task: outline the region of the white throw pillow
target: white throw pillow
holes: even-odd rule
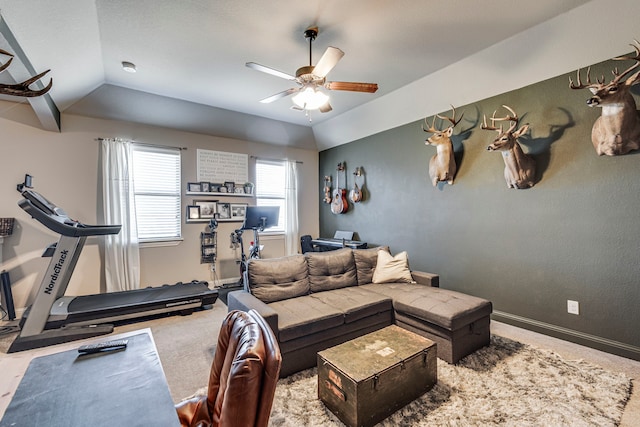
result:
[[[372,283],[404,282],[415,283],[411,275],[408,263],[408,257],[406,251],[401,252],[392,257],[390,253],[382,250],[378,252],[377,264],[373,274]]]

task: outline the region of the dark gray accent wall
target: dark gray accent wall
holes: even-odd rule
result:
[[[571,90],[568,86],[568,75],[564,75],[469,105],[455,107],[465,115],[452,136],[457,153],[458,171],[453,185],[441,184],[434,188],[428,178],[428,162],[437,150],[424,144],[427,134],[423,132],[419,121],[320,152],[320,184],[324,175],[331,175],[335,184],[337,163],[346,162],[348,188],[353,186],[355,167],[362,167],[365,174],[365,201],[350,205],[347,214],[333,215],[328,204],[320,203],[320,235],[331,237],[335,230],[352,230],[369,245],[388,244],[394,254],[403,250],[408,251],[411,269],[439,273],[441,287],[491,299],[496,313],[494,318],[640,360],[640,152],[616,157],[597,156],[591,142],[591,128],[601,109],[587,107],[588,90]],[[508,189],[503,176],[504,165],[501,154],[485,149],[497,133],[480,129],[483,114],[505,114],[502,104],[512,106],[521,118],[520,123],[530,123],[532,129],[521,141],[524,150],[536,158],[539,180],[533,188],[524,190]],[[613,66],[627,67],[617,62],[608,61],[591,67],[592,76],[604,75],[609,80]],[[577,300],[580,306],[580,315],[567,314],[567,300]]]

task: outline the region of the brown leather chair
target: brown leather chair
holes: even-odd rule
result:
[[[254,309],[246,313],[237,310],[229,312],[222,324],[210,373],[207,396],[198,396],[175,405],[182,426],[196,427],[213,426],[234,427],[267,426],[269,419],[282,359],[277,341],[272,331],[263,318]]]

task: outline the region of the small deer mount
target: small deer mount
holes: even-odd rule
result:
[[[612,60],[635,60],[634,64],[621,73],[615,68],[611,71],[614,77],[611,82],[605,83],[604,75],[599,78],[595,84],[590,82],[590,66],[587,70],[586,76],[587,80],[585,84],[581,83],[580,68],[577,72],[576,84],[569,78],[570,89],[581,89],[586,88],[590,90],[593,96],[587,100],[587,106],[602,108],[601,115],[595,122],[592,129],[592,142],[597,154],[610,156],[621,155],[640,148],[640,119],[633,96],[630,92],[631,86],[640,83],[640,71],[622,80],[640,65],[640,43],[634,39],[635,44],[631,44],[635,51],[635,55],[617,57]]]
[[[436,154],[430,159],[429,166],[429,173],[430,179],[434,187],[440,182],[446,182],[452,186],[457,169],[457,166],[455,161],[453,145],[450,138],[454,128],[460,121],[464,114],[464,112],[456,122],[455,117],[455,108],[451,105],[453,117],[445,117],[438,114],[434,117],[430,127],[425,117],[425,124],[429,126],[427,130],[422,125],[422,131],[433,134],[425,141],[425,145],[432,145],[436,146]],[[442,120],[448,120],[452,125],[442,130],[435,128],[436,117]]]
[[[30,89],[29,86],[45,76],[50,70],[47,70],[20,83],[14,84],[0,84],[0,94],[24,97],[37,97],[45,94],[52,88],[52,78],[49,82],[43,89],[37,90]],[[14,55],[4,50],[0,49],[0,54],[11,57],[6,63],[2,64],[0,62],[0,72],[1,72],[8,68],[13,60]]]
[[[535,183],[535,161],[528,155],[524,153],[517,140],[529,130],[529,124],[525,124],[516,131],[519,119],[513,109],[506,105],[502,105],[512,114],[499,118],[495,118],[496,110],[490,119],[491,126],[487,125],[486,114],[481,128],[487,130],[494,130],[498,132],[498,136],[494,140],[486,149],[490,151],[501,151],[505,166],[504,175],[508,188],[524,189],[532,187]],[[498,128],[494,124],[498,121],[510,121],[511,125],[507,130],[503,130],[502,125]]]

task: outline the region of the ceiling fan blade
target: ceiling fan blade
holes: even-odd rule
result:
[[[375,93],[378,89],[378,85],[375,83],[348,82],[347,82],[328,82],[323,86],[330,90],[336,90],[351,91],[360,92]]]
[[[289,80],[296,81],[296,77],[291,75],[269,67],[259,64],[252,62],[247,62],[245,65],[250,68],[259,71]]]
[[[320,112],[322,113],[326,113],[332,111],[332,108],[329,101],[322,106],[319,109]]]
[[[333,69],[340,59],[344,56],[344,52],[338,48],[332,47],[328,47],[314,68],[313,74],[321,78],[323,78]]]
[[[279,99],[283,98],[296,92],[299,91],[299,88],[291,88],[284,91],[271,96],[260,100],[261,103],[270,103]]]

